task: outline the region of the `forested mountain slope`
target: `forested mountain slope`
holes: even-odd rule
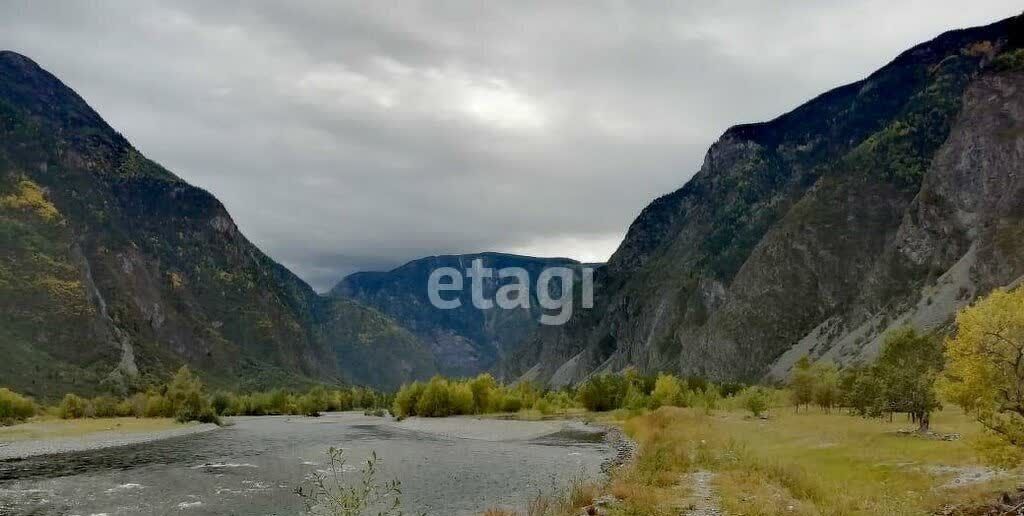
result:
[[[325,299],[285,268],[269,258],[243,236],[221,203],[206,191],[194,187],[143,156],[69,88],[23,55],[0,51],[0,343],[2,384],[44,398],[70,391],[120,390],[164,378],[168,371],[189,363],[214,385],[243,388],[345,381],[391,386],[409,378],[430,376],[435,370],[431,355],[414,336],[377,311],[349,301]]]

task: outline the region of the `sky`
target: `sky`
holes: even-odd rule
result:
[[[3,0],[0,4],[0,47],[27,55],[73,88],[144,154],[223,201],[243,232],[256,244],[321,291],[357,270],[382,270],[428,255],[492,251],[604,261],[614,252],[633,219],[648,202],[681,186],[700,168],[706,148],[730,125],[771,119],[829,89],[864,77],[909,47],[951,29],[989,23],[1021,12],[1020,0],[928,1],[881,1],[493,2],[203,1],[199,0],[57,1]]]

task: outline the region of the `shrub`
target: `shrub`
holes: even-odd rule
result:
[[[628,389],[629,384],[623,376],[608,374],[600,374],[594,376],[585,382],[578,388],[577,397],[585,409],[592,411],[607,411],[621,408]]]
[[[396,394],[392,409],[396,417],[403,418],[416,415],[416,406],[425,389],[425,385],[420,382],[413,382],[412,384],[402,386],[398,393]]]
[[[469,385],[472,392],[475,412],[480,413],[496,411],[495,402],[498,385],[495,379],[489,374],[484,373],[479,375],[470,381]]]
[[[661,406],[684,406],[686,401],[684,393],[684,387],[681,381],[673,375],[662,374],[657,377],[651,396],[651,408],[657,408]]]
[[[740,401],[742,407],[751,412],[753,416],[757,417],[762,415],[766,411],[770,405],[771,397],[767,390],[760,386],[753,386],[745,389],[737,394],[737,397]]]
[[[234,401],[231,394],[222,391],[215,393],[211,400],[212,407],[215,413],[219,415],[231,415],[231,410],[235,405]]]
[[[146,402],[143,415],[148,418],[161,417],[171,417],[174,415],[173,410],[173,406],[168,399],[158,393],[151,393],[146,396]]]
[[[31,400],[13,391],[6,388],[0,388],[0,425],[7,425],[22,421],[31,417],[35,414],[35,407]]]
[[[94,416],[102,418],[116,417],[119,415],[118,410],[119,400],[110,396],[100,396],[95,398],[91,401]]]
[[[502,400],[500,410],[504,412],[519,412],[523,407],[523,400],[518,394],[508,393],[502,397]]]
[[[475,411],[474,396],[470,385],[466,383],[452,383],[450,386],[450,393],[451,413],[459,415],[473,414]]]
[[[65,395],[58,407],[58,415],[63,419],[74,419],[86,417],[93,411],[89,405],[89,401],[74,394],[69,393]]]
[[[320,413],[325,407],[326,403],[315,393],[310,392],[300,397],[297,403],[299,411],[302,415],[313,417],[318,417]]]
[[[421,416],[432,417],[444,417],[451,414],[451,408],[450,393],[448,381],[439,376],[435,376],[427,385],[418,401],[416,405],[416,414]]]

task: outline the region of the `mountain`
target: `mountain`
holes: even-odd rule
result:
[[[67,86],[23,55],[0,51],[0,352],[7,358],[0,363],[2,384],[45,399],[66,392],[118,391],[160,379],[184,363],[196,368],[214,387],[249,388],[343,381],[385,386],[435,373],[432,356],[415,337],[379,312],[350,301],[324,298],[245,239],[219,200],[144,157]]]
[[[531,289],[530,307],[507,310],[496,307],[485,310],[475,309],[466,294],[460,307],[453,309],[438,309],[429,302],[427,287],[431,272],[442,267],[451,267],[463,272],[477,259],[481,260],[482,266],[496,270],[509,267],[518,267],[527,271],[531,282],[535,282],[543,269],[550,267],[567,267],[578,271],[585,265],[567,258],[540,258],[498,253],[433,256],[414,260],[388,272],[360,272],[347,276],[331,290],[330,295],[338,299],[351,299],[373,307],[399,321],[429,346],[442,373],[452,376],[468,376],[490,369],[512,345],[523,340],[538,326],[542,310],[536,296],[536,289]],[[493,299],[496,291],[504,282],[487,280],[483,282],[484,299]],[[469,286],[467,279],[463,289],[468,292]]]
[[[1024,270],[1024,23],[1020,16],[987,26],[949,32],[909,50],[863,80],[827,92],[773,121],[731,127],[710,149],[699,172],[680,189],[658,199],[644,209],[605,268],[598,271],[596,310],[579,314],[561,328],[539,328],[499,367],[508,378],[521,377],[557,385],[579,381],[596,371],[618,371],[628,366],[734,380],[784,377],[796,358],[805,354],[845,364],[873,357],[886,330],[905,324],[942,332],[957,309],[995,288],[1019,282]]]

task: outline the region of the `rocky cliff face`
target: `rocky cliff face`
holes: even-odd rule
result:
[[[254,388],[324,381],[356,381],[391,386],[403,380],[434,373],[432,359],[417,339],[380,313],[355,303],[321,298],[309,286],[261,252],[242,235],[220,202],[144,157],[71,90],[27,58],[11,52],[0,52],[0,348],[6,359],[0,362],[0,383],[44,398],[69,391],[123,390],[132,385],[157,380],[184,363],[194,366],[215,386]]]
[[[340,299],[352,299],[375,308],[399,321],[429,346],[441,371],[450,376],[468,376],[490,369],[507,351],[509,347],[527,337],[537,326],[541,311],[535,289],[531,289],[530,308],[508,310],[496,308],[480,311],[470,303],[468,278],[465,284],[461,307],[453,309],[438,309],[430,303],[427,292],[428,279],[432,271],[442,267],[450,267],[462,271],[470,268],[473,261],[479,259],[484,267],[496,270],[508,267],[518,267],[527,271],[532,282],[536,281],[541,271],[548,267],[566,267],[578,270],[582,265],[574,260],[559,258],[539,258],[497,253],[434,256],[415,260],[388,272],[362,272],[348,276],[332,289],[331,296]],[[483,281],[483,298],[493,300],[497,289],[504,283],[494,280]]]
[[[700,172],[684,187],[651,203],[632,225],[623,243],[599,276],[598,308],[560,328],[540,328],[501,367],[503,374],[559,384],[575,382],[596,371],[615,371],[631,365],[647,371],[666,370],[721,379],[755,380],[767,375],[782,376],[801,354],[847,362],[872,357],[885,330],[908,322],[927,330],[943,329],[958,308],[992,289],[1012,283],[1024,274],[1022,160],[1024,148],[1024,61],[1022,21],[1021,16],[985,27],[951,32],[909,50],[866,79],[829,92],[773,121],[730,128],[709,151]]]

